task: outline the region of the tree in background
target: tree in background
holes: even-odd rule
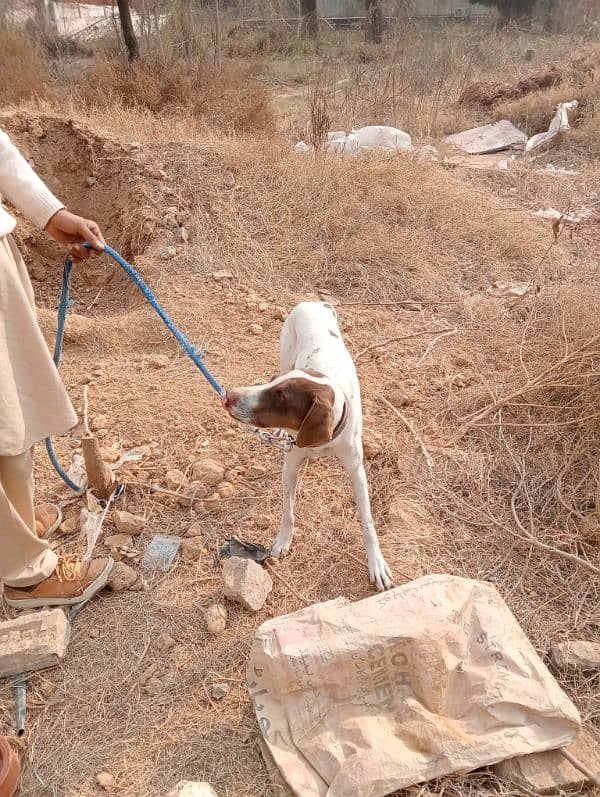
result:
[[[525,18],[531,20],[534,8],[538,0],[468,0],[472,4],[478,3],[482,5],[496,7],[505,23]]]
[[[139,58],[139,45],[135,33],[131,13],[129,0],[117,0],[119,12],[121,27],[125,44],[128,52],[129,62]]]
[[[318,19],[317,0],[300,0],[300,5],[302,20],[302,24],[305,31],[311,38],[318,38]]]
[[[365,0],[366,24],[366,35],[367,41],[378,44],[382,42],[383,36],[384,21],[382,4],[382,0]]]

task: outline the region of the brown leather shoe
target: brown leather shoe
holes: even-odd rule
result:
[[[52,575],[38,584],[29,587],[17,588],[5,586],[4,595],[7,605],[19,609],[72,605],[87,601],[105,586],[115,563],[112,558],[98,558],[83,562],[77,556],[69,555],[60,557],[56,568]]]
[[[35,507],[36,534],[39,538],[44,538],[50,535],[59,528],[63,520],[62,513],[59,507],[54,504],[49,503],[45,503]]]

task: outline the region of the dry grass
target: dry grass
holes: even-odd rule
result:
[[[0,106],[12,104],[37,98],[53,98],[57,96],[55,80],[51,74],[48,64],[39,48],[28,36],[15,30],[0,28],[0,34],[2,38],[2,46],[0,50],[0,74],[3,78],[0,82]]]

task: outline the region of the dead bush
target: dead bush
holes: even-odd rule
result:
[[[22,32],[9,28],[2,30],[2,45],[0,49],[0,105],[10,105],[21,101],[39,98],[52,99],[57,97],[58,91],[55,80],[50,73],[49,66],[37,45]]]
[[[129,66],[121,58],[105,59],[100,57],[78,82],[77,90],[82,99],[92,106],[103,107],[117,104],[130,108],[146,109],[156,114],[167,112],[184,112],[220,129],[239,132],[266,132],[274,129],[274,120],[266,91],[254,78],[249,68],[229,68],[219,73],[206,60],[174,61],[167,64],[158,59],[142,59]]]

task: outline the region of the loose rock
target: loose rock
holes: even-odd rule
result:
[[[174,490],[182,489],[187,486],[188,482],[184,474],[181,470],[177,469],[173,469],[166,472],[166,482],[169,489]]]
[[[225,630],[227,621],[227,610],[225,606],[221,604],[213,604],[207,608],[204,614],[209,633],[216,635],[220,634]]]
[[[101,772],[96,775],[96,782],[102,789],[107,790],[112,789],[115,785],[116,782],[114,776],[107,772]]]
[[[187,529],[184,536],[187,538],[196,538],[204,536],[204,532],[202,526],[198,523],[194,523]]]
[[[278,320],[284,322],[287,317],[287,311],[282,307],[277,307],[274,311],[273,316],[275,320]]]
[[[163,684],[159,678],[155,677],[151,677],[144,686],[144,690],[147,694],[155,696],[161,694],[164,690]]]
[[[228,683],[224,682],[217,682],[210,685],[210,694],[212,699],[218,701],[222,700],[228,695],[230,691],[230,687]]]
[[[133,539],[131,535],[120,533],[114,535],[110,535],[104,539],[104,543],[107,547],[112,548],[119,548],[130,547],[133,543]]]
[[[97,182],[97,178],[91,175],[86,178],[86,183],[88,187],[92,187]]]
[[[263,333],[263,329],[261,325],[257,323],[251,323],[248,328],[250,333],[257,336],[262,334]]]
[[[229,498],[233,497],[235,493],[235,489],[232,484],[224,481],[217,486],[217,492],[220,498]]]
[[[183,243],[187,243],[189,240],[189,234],[188,230],[184,227],[181,227],[178,232],[178,236],[180,241]]]
[[[114,525],[118,532],[135,536],[139,535],[145,527],[146,523],[144,518],[126,511],[121,510],[113,511],[112,520]]]
[[[60,533],[65,535],[69,535],[78,532],[80,528],[79,519],[77,516],[73,516],[64,520],[59,529]]]
[[[222,281],[228,279],[233,279],[233,275],[230,271],[223,270],[219,271],[211,272],[211,277],[216,281]]]
[[[232,557],[225,561],[223,568],[224,592],[226,597],[241,604],[252,611],[257,611],[262,608],[273,586],[272,580],[268,572],[252,560]]]
[[[111,590],[116,593],[122,592],[127,590],[136,582],[138,577],[136,572],[129,566],[121,562],[117,562],[115,565],[108,582],[108,585]]]
[[[93,418],[91,422],[91,430],[95,432],[106,428],[108,424],[108,417],[105,415],[98,415]]]
[[[44,281],[47,275],[47,271],[44,267],[40,265],[36,265],[31,268],[30,273],[33,280],[40,281]]]
[[[551,656],[557,668],[563,671],[569,671],[578,670],[584,672],[596,670],[600,670],[600,643],[580,640],[562,643],[558,644],[551,649]]]
[[[174,258],[177,254],[177,250],[175,246],[168,246],[162,251],[161,256],[161,260],[169,260]]]
[[[208,494],[208,489],[198,481],[194,481],[187,487],[183,491],[178,501],[181,506],[187,507],[198,504],[201,499],[205,498]]]
[[[493,767],[494,772],[502,779],[525,787],[536,794],[542,795],[569,792],[580,793],[589,781],[556,750],[516,757],[502,762]],[[592,772],[598,772],[600,768],[600,747],[594,737],[587,731],[582,731],[574,742],[566,749]]]
[[[194,537],[192,538],[186,538],[182,541],[181,550],[182,558],[186,561],[198,561],[200,557],[205,551],[203,539],[199,537]]]
[[[260,312],[264,312],[268,311],[270,305],[266,302],[260,302],[258,305],[258,309]]]
[[[219,494],[215,492],[209,496],[204,500],[204,505],[207,510],[213,511],[219,508],[221,500],[221,498]]]
[[[166,355],[162,354],[158,354],[152,356],[148,358],[147,363],[149,367],[157,370],[165,368],[170,364],[170,358]]]
[[[225,470],[221,464],[210,458],[204,458],[195,462],[192,467],[192,474],[194,479],[209,487],[215,487],[223,481]]]

